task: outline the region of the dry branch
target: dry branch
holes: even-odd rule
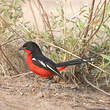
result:
[[[88,20],[87,25],[82,34],[82,35],[84,38],[83,43],[83,47],[85,47],[81,50],[80,55],[81,57],[84,56],[86,43],[86,40],[85,40],[88,35],[89,29],[91,22],[93,14],[94,7],[95,3],[95,0],[93,0],[92,3],[90,11],[89,19]]]
[[[14,33],[20,38],[24,41],[25,41],[23,37],[24,36],[22,36],[14,29],[13,28],[4,18],[0,15],[0,19],[2,19],[4,23],[8,26],[9,29],[9,26],[13,33]]]
[[[106,4],[106,0],[105,0],[101,6],[98,11],[98,13],[100,9],[101,10],[103,6],[104,6],[102,14],[102,17],[100,23],[98,27],[94,32],[93,28],[91,31],[91,33],[88,40],[86,42],[84,39],[84,46],[88,47],[86,48],[84,48],[81,53],[82,56],[88,48],[89,44],[89,43],[94,36],[94,34],[95,36],[97,32],[98,32],[104,21],[105,10]],[[85,38],[87,36],[89,29],[90,24],[94,21],[95,17],[95,15],[92,20],[93,13],[93,9],[94,5],[93,7],[95,0],[93,0],[91,10],[91,12],[88,22],[84,36]],[[98,6],[99,8],[99,4],[100,4],[99,2]],[[96,9],[97,11],[97,8]],[[96,14],[96,11],[95,12]]]
[[[36,17],[35,18],[35,14],[33,9],[31,0],[29,0],[29,6],[31,10],[34,20],[36,27],[38,35],[39,34],[39,30]]]
[[[92,19],[94,6],[95,2],[95,0],[93,0],[92,3],[90,11],[90,15],[88,21],[84,34],[84,38],[86,38],[89,30],[90,23]]]
[[[37,8],[42,19],[44,29],[46,30],[47,24],[44,17],[42,13],[42,11],[39,5],[38,6],[35,0],[33,0],[35,7]]]
[[[37,0],[37,2],[42,10],[43,14],[42,17],[45,22],[46,23],[48,28],[49,28],[51,37],[53,38],[51,38],[54,42],[54,37],[51,27],[48,16],[41,2],[39,1],[41,0]],[[34,2],[35,2],[35,1],[34,0]]]
[[[18,74],[20,74],[16,68],[15,69],[15,65],[14,67],[13,65],[6,55],[5,54],[0,45],[0,50],[3,55],[8,63],[9,63],[9,66],[13,68],[14,71]]]
[[[23,37],[19,37],[21,38],[15,38],[6,42],[2,44],[1,43],[1,47],[6,45],[14,41],[21,39],[23,39]]]
[[[83,79],[84,77],[85,82],[97,90],[103,93],[108,96],[110,96],[110,93],[107,92],[101,89],[94,85],[90,82],[88,81],[84,73],[83,75]]]
[[[104,9],[103,9],[101,21],[98,27],[95,32],[91,35],[87,42],[88,45],[90,41],[92,39],[95,34],[96,36],[96,34],[99,30],[102,24],[103,24],[105,12],[106,2],[106,0],[104,2]]]

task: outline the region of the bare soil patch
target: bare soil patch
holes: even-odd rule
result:
[[[64,84],[63,82],[57,83],[52,83],[51,87],[50,87],[45,96],[46,97],[37,97],[37,95],[43,87],[47,81],[46,80],[42,81],[41,79],[41,81],[35,77],[31,76],[32,77],[23,77],[11,79],[2,77],[0,77],[0,110],[110,110],[110,97],[103,95],[105,94],[100,93],[97,91],[93,90],[89,87],[84,87],[83,85],[79,85],[79,88],[74,88],[74,84]]]

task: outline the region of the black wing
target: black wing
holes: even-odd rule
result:
[[[54,74],[58,75],[62,80],[63,78],[59,71],[57,70],[56,65],[55,63],[46,57],[44,56],[43,56],[38,58],[32,57],[32,59],[33,63],[38,66],[45,69],[53,74]]]

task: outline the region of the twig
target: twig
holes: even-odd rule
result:
[[[94,4],[95,6],[95,0],[93,0],[92,3],[90,11],[90,13],[87,25],[83,32],[82,36],[84,37],[83,43],[83,47],[87,46],[86,45],[86,41],[85,38],[87,37],[89,30],[89,29],[91,22],[93,14]],[[84,49],[80,52],[80,56],[83,56],[85,52],[85,48],[82,48]],[[84,35],[83,36],[83,34],[84,34]]]
[[[18,77],[23,77],[24,76],[32,73],[30,70],[29,72],[23,73],[16,75],[15,75],[11,77],[12,79]]]
[[[36,18],[35,15],[32,5],[32,1],[31,3],[32,0],[29,0],[29,6],[33,16],[36,27],[38,35],[39,33],[39,31]]]
[[[24,38],[24,36],[22,36],[14,29],[12,27],[0,14],[0,19],[2,19],[2,20],[7,26],[11,28],[12,32],[16,34],[16,35],[20,37],[18,39],[18,37],[13,39],[6,42],[0,45],[1,47],[11,42],[16,40],[21,39],[24,41],[25,41]]]
[[[0,45],[0,50],[3,55],[6,59],[10,65],[17,74],[20,74],[16,68],[16,67],[13,66],[13,65],[5,54]]]
[[[50,33],[53,41],[54,41],[54,37],[53,33],[51,29],[51,27],[48,16],[42,5],[43,4],[39,1],[41,0],[37,0],[38,3],[42,10],[44,15],[44,19],[46,19],[46,22],[49,29],[51,33]]]
[[[19,37],[21,37],[23,41],[26,41],[22,38],[25,36],[21,36],[14,28],[13,30],[13,27],[7,22],[6,21],[0,14],[0,19],[2,19],[5,24],[9,27],[10,27],[10,28],[12,31],[13,32]]]
[[[43,26],[46,32],[46,26],[47,24],[44,17],[42,13],[42,11],[39,5],[37,7],[37,2],[36,4],[35,0],[33,0],[34,4],[37,9],[38,10],[43,22]]]
[[[94,12],[94,17],[93,18],[92,21],[94,21],[98,12],[99,13],[99,11],[102,9],[104,2],[102,3],[102,5],[100,6],[101,3],[101,0],[100,1],[97,6],[95,12]],[[99,7],[100,6],[100,7]]]
[[[66,37],[66,13],[65,15],[66,9],[66,0],[64,0],[64,11],[62,8],[63,13],[64,25],[64,41]]]
[[[83,77],[85,81],[85,82],[94,88],[108,96],[110,96],[110,94],[103,90],[94,85],[90,82],[89,82],[84,74],[83,73]]]
[[[22,37],[18,38],[15,38],[4,43],[0,45],[1,47],[7,45],[9,43],[19,39],[20,39],[24,38]]]
[[[3,67],[1,63],[0,66],[4,74],[4,76],[7,76],[6,73],[5,69]]]
[[[108,21],[110,19],[110,15],[108,15],[108,17],[103,21],[104,23]]]
[[[100,23],[97,29],[92,33],[91,34],[89,38],[84,44],[85,45],[88,47],[89,45],[89,43],[93,37],[99,30],[104,20],[105,9],[106,5],[106,0],[105,0],[103,4],[102,3],[100,10],[104,4],[103,14],[102,12],[102,18]],[[83,48],[85,49],[81,52],[83,53],[89,48]],[[94,19],[94,18],[93,17],[93,19]],[[93,21],[93,20],[92,19],[92,21]],[[91,30],[91,32],[92,32],[92,31]]]
[[[95,32],[91,35],[87,42],[88,45],[90,41],[93,37],[99,30],[103,22],[105,13],[106,1],[106,0],[104,2],[104,7],[102,15],[102,18],[100,23],[98,27]]]
[[[84,37],[85,39],[87,35],[89,30],[90,23],[92,19],[93,12],[95,1],[95,0],[92,1],[92,6],[91,6],[89,19],[85,30]]]

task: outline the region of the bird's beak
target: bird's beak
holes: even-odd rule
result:
[[[20,47],[19,50],[24,50],[25,48],[24,47]]]

